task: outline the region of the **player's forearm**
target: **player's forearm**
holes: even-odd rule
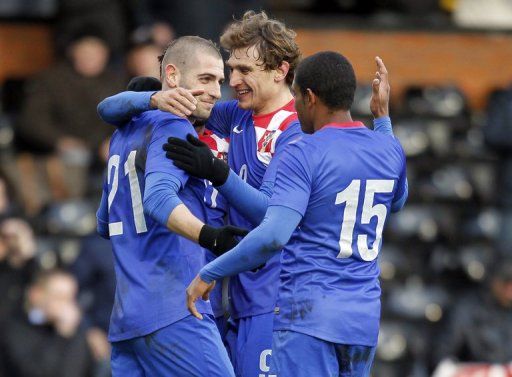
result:
[[[150,103],[151,97],[155,92],[134,92],[126,91],[105,99],[98,104],[97,110],[100,117],[106,122],[115,126],[120,126],[130,120],[132,116],[151,109]]]
[[[206,265],[200,272],[200,276],[202,280],[209,283],[220,278],[237,274],[244,271],[253,269],[263,264],[282,249],[288,241],[299,223],[302,217],[298,212],[281,206],[271,206],[268,210],[264,219],[261,224],[247,235],[235,248]]]
[[[184,204],[178,204],[173,210],[169,216],[167,222],[167,227],[172,231],[195,242],[198,242],[200,232],[204,224],[204,223],[195,217]]]
[[[377,132],[389,135],[394,137],[391,120],[389,116],[383,116],[373,120],[374,130],[376,132]]]
[[[150,173],[145,179],[145,188],[143,205],[145,214],[149,216],[162,225],[167,227],[170,230],[195,242],[198,242],[200,231],[204,223],[197,219],[182,202],[178,195],[180,188],[180,182],[170,174],[160,173]]]
[[[216,187],[219,191],[229,203],[233,207],[255,226],[261,223],[267,210],[269,197],[268,194],[268,190],[258,190],[246,183],[235,173],[231,170],[225,183],[221,186]]]

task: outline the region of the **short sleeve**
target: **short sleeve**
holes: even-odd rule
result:
[[[263,178],[263,182],[270,182],[274,183],[276,178],[277,169],[281,156],[286,148],[290,143],[294,143],[300,140],[304,134],[303,133],[300,127],[300,123],[297,121],[289,125],[287,129],[280,134],[276,142],[276,146],[274,155],[271,161],[266,170],[265,174]]]
[[[220,101],[215,104],[213,108],[209,118],[206,124],[206,128],[213,132],[219,136],[225,138],[230,136],[231,130],[233,123],[234,114],[238,107],[237,101]]]
[[[301,147],[302,143],[298,142],[290,145],[283,152],[278,164],[274,188],[274,192],[269,202],[269,206],[276,205],[287,207],[296,211],[304,217],[309,201],[311,190],[313,177],[311,168],[303,149]]]
[[[161,119],[155,127],[153,133],[151,140],[148,146],[146,164],[145,177],[154,172],[165,173],[169,174],[176,178],[180,181],[181,187],[184,187],[188,179],[188,175],[182,170],[178,168],[168,159],[167,159],[162,147],[167,141],[169,137],[179,138],[185,140],[188,133],[197,137],[197,133],[189,122],[185,119],[177,118],[173,118]]]

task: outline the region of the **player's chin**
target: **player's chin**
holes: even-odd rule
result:
[[[192,114],[193,117],[200,120],[206,120],[210,117],[212,109],[211,107],[209,108],[198,107]]]
[[[243,99],[238,99],[238,107],[244,110],[252,110],[252,102],[251,100],[246,98],[241,98]]]

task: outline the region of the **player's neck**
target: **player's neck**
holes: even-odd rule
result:
[[[281,90],[270,100],[266,102],[264,106],[260,109],[254,110],[253,113],[256,116],[258,116],[272,113],[283,107],[293,100],[293,97],[288,87],[286,86]]]
[[[344,123],[353,122],[351,115],[349,111],[332,111],[328,109],[324,109],[326,110],[319,112],[314,122],[314,131],[316,131],[328,124],[338,123]]]

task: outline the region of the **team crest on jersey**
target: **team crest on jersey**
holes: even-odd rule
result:
[[[264,134],[262,138],[260,140],[258,144],[258,151],[263,153],[265,152],[270,153],[272,149],[272,141],[274,140],[274,136],[276,132],[276,130],[269,131],[267,130]]]

